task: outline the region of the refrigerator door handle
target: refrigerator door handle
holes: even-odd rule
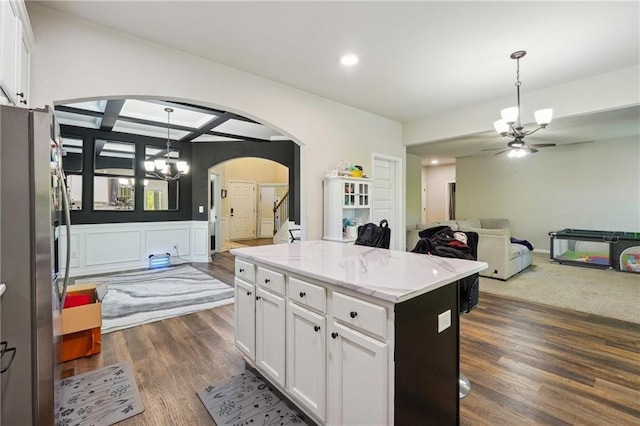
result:
[[[65,272],[63,284],[62,294],[59,294],[60,303],[59,308],[61,314],[66,297],[69,279],[69,273],[71,249],[71,230],[70,209],[67,188],[65,181],[65,176],[60,164],[59,173],[60,177],[62,197],[65,216],[66,236],[66,245],[65,268]]]

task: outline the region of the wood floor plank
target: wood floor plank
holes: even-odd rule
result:
[[[555,425],[640,425],[640,329],[639,325],[579,312],[482,293],[479,308],[461,317],[460,356],[461,369],[472,382],[472,393],[460,401],[461,425],[477,426],[550,424]],[[196,394],[209,384],[222,383],[245,369],[242,353],[234,347],[233,304],[103,335],[102,353],[63,364],[64,375],[74,375],[123,360],[131,362],[146,409],[142,414],[121,422],[121,426],[192,425],[214,425]],[[235,258],[228,253],[217,253],[211,263],[193,265],[232,286]]]

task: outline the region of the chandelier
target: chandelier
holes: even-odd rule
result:
[[[538,127],[527,132],[522,125],[521,120],[520,95],[520,89],[521,83],[519,77],[519,60],[526,55],[526,51],[521,50],[511,53],[510,58],[516,60],[517,64],[516,82],[517,106],[503,109],[500,112],[502,118],[494,122],[494,128],[501,136],[513,138],[507,145],[511,149],[507,156],[512,157],[521,157],[530,152],[537,152],[532,145],[528,147],[524,141],[525,136],[532,134],[545,127],[551,122],[553,109],[549,108],[537,110],[534,114]],[[546,146],[550,146],[554,144],[543,144]],[[535,147],[542,147],[542,145],[538,145]]]
[[[170,130],[170,115],[174,110],[170,108],[163,109],[167,112],[167,133],[166,152],[164,158],[159,158],[152,161],[150,160],[143,162],[147,173],[155,177],[168,181],[176,180],[189,172],[189,166],[186,161],[179,161],[175,162],[175,167],[172,167],[170,156],[171,151]]]

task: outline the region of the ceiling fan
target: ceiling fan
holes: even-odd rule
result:
[[[500,151],[493,155],[499,155],[508,152],[507,156],[510,158],[518,158],[522,157],[527,154],[532,153],[538,152],[538,148],[542,148],[556,146],[556,144],[554,143],[530,144],[526,144],[523,137],[517,136],[513,140],[507,143],[507,148]],[[482,151],[492,151],[496,149],[486,149]]]

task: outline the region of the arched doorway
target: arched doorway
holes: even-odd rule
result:
[[[179,255],[197,261],[209,258],[210,242],[207,233],[210,206],[209,167],[237,158],[255,157],[281,164],[288,170],[287,182],[291,193],[291,219],[300,225],[300,145],[282,132],[255,120],[236,113],[181,100],[162,100],[146,97],[117,98],[56,101],[55,111],[64,141],[74,141],[65,147],[69,156],[78,156],[78,161],[72,163],[81,167],[66,172],[75,178],[73,188],[78,199],[71,217],[72,224],[110,224],[111,228],[128,223],[191,223],[191,229],[178,244],[176,237],[154,240],[154,251],[171,252],[178,251],[174,246],[179,245]],[[169,139],[172,153],[178,152],[176,159],[185,160],[190,164],[190,173],[168,184],[168,189],[149,189],[155,184],[144,168],[144,163],[150,156],[162,154]],[[97,200],[98,178],[119,182],[126,167],[129,203],[127,209],[110,208],[108,195]],[[141,238],[140,258],[126,261],[129,266],[141,265],[146,253],[146,240]],[[111,164],[96,169],[96,154],[109,157]],[[164,110],[168,107],[173,109],[170,123]],[[152,203],[148,199],[151,192],[161,198]],[[163,196],[170,197],[171,203],[162,203]],[[122,166],[124,157],[128,166]],[[110,252],[119,252],[113,246]]]
[[[253,157],[243,157],[226,161],[209,168],[209,217],[210,247],[212,252],[226,251],[230,248],[240,247],[250,240],[263,240],[258,242],[260,245],[274,241],[275,232],[280,224],[278,219],[282,219],[281,225],[285,226],[288,219],[288,211],[286,218],[275,218],[273,209],[283,198],[288,197],[289,187],[289,168],[274,161]]]

